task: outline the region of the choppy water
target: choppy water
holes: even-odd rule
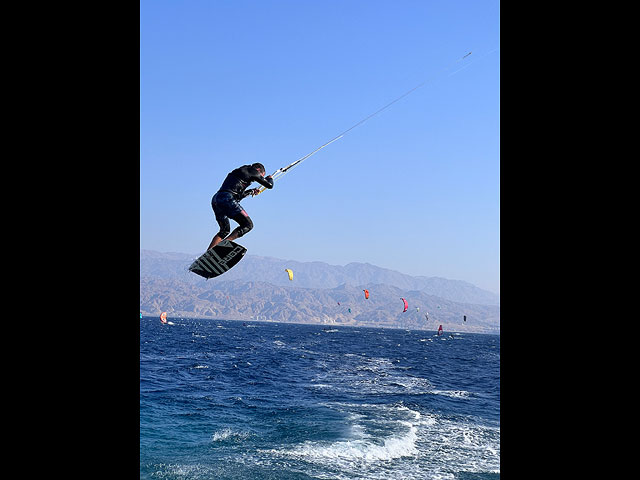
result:
[[[500,461],[500,339],[499,335],[459,334],[435,336],[435,332],[170,318],[174,325],[163,325],[157,317],[140,319],[140,478],[145,479],[366,479],[499,479]]]

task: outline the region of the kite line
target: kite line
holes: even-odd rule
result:
[[[429,79],[424,81],[416,86],[407,91],[384,106],[361,120],[316,149],[286,166],[278,169],[271,175],[274,181],[281,177],[310,157],[327,146],[341,138],[349,132],[373,117],[377,115],[421,87],[428,83],[433,81],[438,78],[445,72],[450,69],[455,65],[470,56],[473,52],[469,52],[460,58]],[[453,75],[471,64],[467,62],[465,66],[451,73],[449,76]],[[267,188],[263,186],[259,190],[260,194]]]

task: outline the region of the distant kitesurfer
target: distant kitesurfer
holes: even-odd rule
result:
[[[265,178],[265,167],[260,163],[255,163],[251,165],[244,165],[232,171],[228,174],[219,190],[212,198],[212,206],[216,220],[220,227],[220,231],[214,236],[208,248],[211,249],[223,240],[233,241],[249,232],[253,227],[253,223],[247,212],[239,205],[241,200],[250,195],[254,196],[259,193],[259,188],[249,189],[250,184],[255,181],[269,189],[273,189],[273,180],[271,174]],[[229,217],[238,223],[238,227],[230,233]]]

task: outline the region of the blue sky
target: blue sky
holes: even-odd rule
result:
[[[314,155],[277,181],[274,189],[241,202],[256,226],[240,241],[250,254],[302,261],[320,261],[336,265],[360,261],[414,275],[436,276],[467,281],[492,292],[500,292],[499,1],[359,0],[142,0],[140,4],[140,248],[166,252],[203,253],[218,228],[209,203],[228,172],[241,165],[261,161],[269,173],[302,157],[420,83],[429,82]],[[462,70],[446,69],[471,50]]]

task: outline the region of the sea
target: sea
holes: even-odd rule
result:
[[[335,480],[500,479],[500,335],[445,332],[439,337],[434,331],[178,318],[167,318],[173,324],[163,324],[157,316],[140,318],[140,479],[202,479],[297,480],[326,479]]]

